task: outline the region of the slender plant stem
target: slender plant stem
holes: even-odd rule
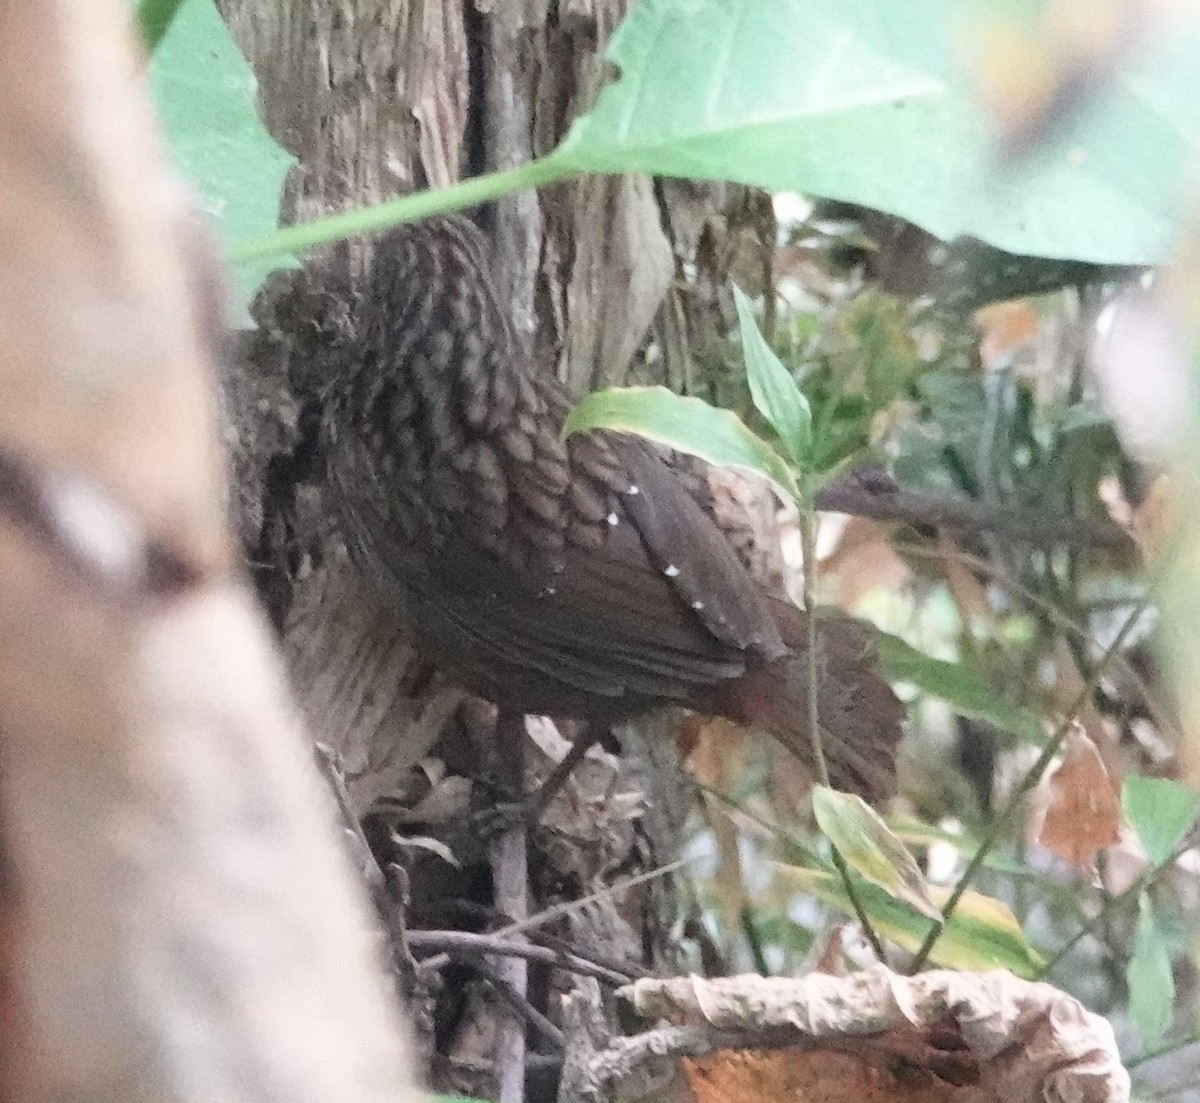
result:
[[[1116,895],[1106,896],[1101,907],[1094,916],[1084,922],[1080,929],[1045,963],[1037,975],[1038,980],[1045,979],[1052,971],[1074,948],[1081,941],[1098,927],[1107,922],[1107,917],[1118,908],[1138,896],[1152,885],[1158,876],[1168,869],[1184,854],[1196,847],[1195,832],[1189,832],[1187,837],[1162,864],[1146,870],[1125,889]]]
[[[807,619],[807,651],[806,662],[808,718],[815,770],[820,785],[831,788],[821,732],[818,693],[819,689],[818,634],[816,600],[816,556],[814,486],[812,475],[804,471],[800,478],[799,518],[802,542],[803,566],[803,594]],[[841,878],[853,910],[877,959],[887,966],[888,959],[881,940],[868,917],[845,861],[838,849],[831,841],[831,858]]]
[[[747,906],[743,906],[740,911],[740,923],[756,972],[763,976],[771,975],[761,938],[755,924],[754,916],[751,909]]]
[[[942,559],[951,559],[986,575],[1011,594],[1017,596],[1043,612],[1060,627],[1084,642],[1090,639],[1089,630],[1057,605],[1014,578],[1003,569],[986,560],[955,548],[930,548],[915,544],[905,544],[901,550],[902,555],[908,555],[936,562]],[[1150,709],[1155,726],[1165,733],[1173,732],[1173,724],[1165,717],[1146,681],[1127,659],[1122,656],[1113,660],[1138,688]]]
[[[576,900],[565,901],[545,909],[523,920],[511,923],[491,933],[488,937],[501,941],[518,932],[535,929],[548,923],[559,916],[579,911],[599,900],[616,898],[637,885],[666,876],[687,865],[695,859],[679,859],[670,863],[628,878],[584,896]],[[448,966],[452,959],[449,953],[442,952],[420,961],[417,966],[421,972],[435,972]]]
[[[814,763],[818,779],[823,786],[831,787],[820,726],[818,691],[819,687],[819,671],[818,654],[819,640],[816,605],[816,555],[815,522],[811,476],[805,473],[801,477],[802,499],[800,503],[800,521],[803,562],[803,595],[807,617],[807,660],[806,665],[808,718]]]
[[[473,177],[444,188],[417,192],[379,203],[333,214],[315,220],[286,227],[230,249],[229,258],[234,264],[278,256],[293,255],[314,247],[350,237],[379,231],[399,223],[474,206],[512,192],[556,182],[578,175],[579,171],[552,155],[512,169]]]
[[[1145,1051],[1123,1062],[1127,1070],[1131,1070],[1140,1065],[1175,1052],[1193,1045],[1200,1044],[1200,1029],[1184,1037],[1164,1044],[1152,1050]],[[1194,1088],[1194,1082],[1187,1085]]]
[[[1149,598],[1147,593],[1134,607],[1110,645],[1095,666],[1085,684],[1066,713],[1035,763],[1025,775],[993,822],[954,888],[943,909],[941,919],[930,930],[913,960],[909,971],[914,974],[924,966],[958,904],[1001,835],[1023,804],[1026,797],[1037,785],[1065,740],[1077,716],[1090,700],[1105,672],[1145,610]]]
[[[137,9],[137,19],[147,54],[151,56],[170,28],[184,0],[140,0]]]

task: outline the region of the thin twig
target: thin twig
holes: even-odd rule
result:
[[[490,955],[518,957],[595,978],[615,987],[629,983],[633,977],[597,964],[574,954],[523,942],[515,943],[495,935],[450,931],[409,931],[407,937],[410,948],[446,951],[452,957],[476,957]],[[428,962],[421,962],[422,969]]]
[[[798,503],[803,557],[803,593],[807,623],[807,654],[806,658],[808,717],[815,768],[819,782],[827,788],[831,788],[830,779],[821,736],[818,693],[819,688],[818,659],[819,635],[817,625],[815,585],[816,569],[815,511],[812,476],[806,472],[801,477],[803,501]],[[847,865],[836,845],[831,842],[831,856],[841,878],[853,910],[878,960],[887,966],[888,959],[880,937],[872,925],[854,885]]]
[[[1107,650],[1103,654],[1031,769],[1025,775],[993,822],[954,888],[942,911],[941,919],[933,925],[909,967],[909,972],[915,974],[924,966],[958,904],[1003,831],[1022,806],[1027,795],[1037,786],[1049,765],[1060,749],[1078,714],[1089,702],[1110,663],[1146,609],[1149,592],[1136,604]]]
[[[1001,506],[969,499],[887,486],[878,487],[855,471],[844,478],[828,483],[817,492],[815,502],[818,509],[878,520],[974,532],[991,532],[1012,540],[1044,548],[1060,544],[1094,547],[1115,552],[1136,553],[1136,544],[1125,530],[1112,521],[1067,518],[1019,506]]]
[[[523,1023],[531,1026],[545,1038],[561,1053],[566,1047],[566,1038],[562,1031],[531,1004],[525,996],[517,992],[509,982],[482,962],[476,962],[472,966],[480,976],[484,977],[512,1011],[522,1019]]]
[[[1182,1038],[1174,1040],[1125,1060],[1124,1065],[1129,1070],[1151,1061],[1177,1052],[1193,1045],[1200,1045],[1200,1029]],[[1194,1081],[1189,1085],[1194,1088]]]
[[[803,501],[799,503],[803,564],[803,599],[805,604],[807,632],[807,649],[806,664],[808,719],[815,771],[821,784],[830,788],[830,779],[820,729],[818,692],[819,688],[819,670],[818,657],[819,637],[817,626],[815,587],[816,569],[815,511],[813,503],[811,479],[806,474],[802,478]]]
[[[697,859],[680,859],[597,890],[577,900],[562,902],[524,920],[516,921],[493,933],[498,937],[505,936],[542,926],[558,916],[579,911],[588,904],[620,894],[640,884],[666,876]]]
[[[956,548],[929,548],[914,544],[903,544],[900,549],[901,553],[935,561],[946,557],[986,574],[1001,587],[1041,610],[1061,627],[1085,642],[1090,642],[1091,636],[1087,628],[1075,620],[1055,604],[1014,578],[1004,570],[986,560]],[[1155,725],[1159,731],[1168,734],[1174,731],[1173,725],[1165,717],[1145,679],[1124,656],[1119,656],[1113,661],[1134,683],[1142,694]]]
[[[613,973],[635,979],[652,975],[650,970],[629,961],[616,959],[590,949],[585,953],[565,939],[546,931],[534,929],[527,932],[530,940],[553,951],[566,954],[587,962],[591,965],[606,969]]]
[[[1183,855],[1197,846],[1195,831],[1189,831],[1188,836],[1162,864],[1148,868],[1123,891],[1115,895],[1105,897],[1102,907],[1044,964],[1036,979],[1043,980],[1074,948],[1084,938],[1095,931],[1096,927],[1106,921],[1106,916],[1131,899],[1136,898]]]
[[[518,816],[491,845],[494,902],[498,910],[520,921],[526,919],[528,892],[527,828],[524,818]],[[526,1034],[526,1018],[520,1014],[500,1014],[496,1030],[494,1064],[499,1103],[522,1103],[524,1097]],[[525,718],[519,714],[502,709],[497,717],[495,735],[499,753],[496,757],[501,785],[520,792],[524,784],[524,760]],[[516,998],[524,1001],[527,981],[527,962],[522,958],[508,955],[499,959],[492,965],[497,978],[510,988]]]
[[[692,861],[698,859],[680,859],[595,891],[577,900],[563,902],[546,909],[522,921],[510,923],[491,933],[490,938],[504,939],[513,934],[542,926],[561,915],[573,913],[596,901],[619,895],[642,883],[668,875]],[[440,953],[419,963],[422,971],[435,971],[446,967],[451,961],[450,954]]]

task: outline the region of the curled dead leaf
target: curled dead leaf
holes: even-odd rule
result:
[[[846,978],[814,973],[802,979],[758,977],[644,979],[620,991],[642,1017],[679,1024],[677,1073],[697,1100],[746,1100],[767,1103],[804,1099],[840,1100],[925,1098],[913,1092],[912,1075],[944,1090],[928,1098],[1002,1098],[1009,1103],[1127,1103],[1130,1077],[1121,1065],[1110,1024],[1049,984],[1023,981],[1001,970],[978,973],[935,971],[909,978],[877,966]],[[814,1070],[831,1060],[834,1049],[845,1066],[837,1077],[822,1077],[817,1094],[796,1094],[797,1087],[814,1080]],[[668,1057],[675,1039],[656,1029],[653,1048],[659,1060]],[[946,1085],[972,1084],[967,1097],[945,1095]],[[637,1049],[638,1038],[621,1040],[626,1058]]]

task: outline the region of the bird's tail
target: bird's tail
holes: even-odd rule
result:
[[[818,689],[818,716],[823,752],[833,788],[858,794],[874,806],[883,805],[896,791],[896,749],[901,736],[905,708],[879,673],[873,631],[869,625],[837,613],[818,613],[817,681]],[[735,721],[765,731],[798,756],[815,775],[808,702],[808,614],[788,603],[774,600],[771,608],[789,652],[777,661],[720,686],[713,710]]]

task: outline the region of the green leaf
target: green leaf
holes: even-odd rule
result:
[[[634,433],[679,451],[694,455],[714,465],[748,469],[769,478],[793,498],[799,497],[796,481],[786,463],[769,445],[749,430],[732,412],[714,407],[696,398],[679,396],[663,387],[632,387],[610,389],[591,394],[572,410],[563,428],[564,437],[576,432],[599,429]]]
[[[1112,419],[1099,402],[1094,399],[1085,399],[1068,407],[1063,413],[1059,422],[1059,429],[1064,434],[1081,430],[1112,426]]]
[[[152,54],[171,25],[184,0],[140,0],[137,7],[137,19],[141,32],[146,51]]]
[[[1003,967],[1024,978],[1037,978],[1044,966],[1044,959],[1027,943],[1011,910],[1001,902],[968,890],[960,900],[931,956],[932,962],[946,967],[977,970]],[[931,921],[868,881],[858,881],[856,892],[879,935],[914,953],[931,928]],[[848,915],[855,914],[840,875],[831,869],[781,866],[782,870],[811,894]],[[930,888],[930,897],[939,908],[950,895],[946,889]]]
[[[1130,1016],[1141,1038],[1144,1050],[1154,1049],[1161,1044],[1172,1019],[1175,993],[1170,957],[1160,931],[1148,896],[1143,893],[1139,902],[1139,917],[1132,955],[1128,965],[1126,977],[1129,994]]]
[[[213,220],[226,245],[273,229],[277,220],[282,179],[293,161],[268,135],[257,116],[255,78],[230,37],[211,0],[188,0],[179,10],[153,56],[150,71],[152,97],[167,135],[171,161],[198,194],[200,206]],[[247,302],[268,272],[279,266],[277,262],[261,261],[238,267],[235,274],[243,302]]]
[[[862,877],[894,897],[907,903],[920,913],[936,920],[941,918],[940,913],[929,897],[923,874],[916,860],[897,836],[893,834],[881,817],[859,797],[818,785],[812,791],[813,812],[819,827],[849,865]]]
[[[1200,810],[1200,800],[1192,790],[1178,782],[1130,775],[1122,787],[1121,802],[1123,815],[1136,833],[1147,858],[1153,866],[1160,866],[1169,860],[1186,832],[1193,825]]]
[[[792,458],[803,468],[811,467],[811,444],[812,418],[809,404],[791,375],[762,335],[755,321],[749,300],[735,284],[733,290],[738,315],[742,350],[750,390],[754,405],[773,427]]]
[[[944,700],[960,715],[985,721],[997,728],[1034,743],[1044,743],[1045,734],[1042,724],[1034,713],[1009,701],[994,690],[978,672],[962,664],[936,659],[917,650],[898,637],[882,632],[877,635],[880,664],[886,678],[891,681],[909,682],[926,694]]]
[[[1200,131],[1200,70],[1194,26],[1148,39],[1133,68],[1111,75],[1074,126],[1066,124],[1021,170],[998,171],[961,42],[979,27],[977,6],[944,0],[684,0],[641,0],[614,35],[607,56],[622,72],[551,158],[575,170],[628,171],[724,180],[851,201],[907,218],[945,240],[969,234],[1014,253],[1118,263],[1145,263],[1163,258],[1188,198],[1186,169]]]

